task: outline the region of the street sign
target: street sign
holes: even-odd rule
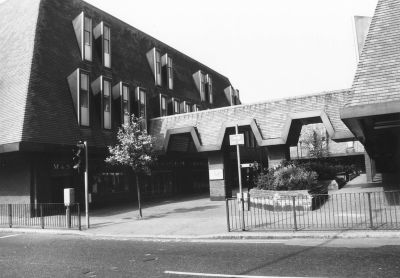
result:
[[[230,145],[244,145],[244,134],[232,134],[234,135],[229,135]]]
[[[242,165],[241,163],[241,168],[250,168],[254,166],[254,163],[243,163]]]

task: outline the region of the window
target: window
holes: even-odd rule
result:
[[[166,116],[168,115],[167,110],[167,97],[163,95],[160,95],[160,115],[161,117]]]
[[[208,102],[212,104],[213,102],[213,97],[212,93],[213,89],[212,84],[212,80],[211,76],[207,74],[206,77],[207,84],[206,89],[206,98]]]
[[[103,112],[103,128],[106,129],[111,129],[111,82],[107,80],[103,80],[103,96],[102,100]]]
[[[191,107],[190,103],[186,102],[185,103],[185,108],[184,109],[185,113],[193,112],[191,111]]]
[[[199,111],[200,110],[198,105],[194,104],[192,107],[192,111],[195,112]]]
[[[146,111],[146,95],[145,91],[141,88],[137,88],[136,96],[136,100],[138,105],[138,113],[137,117],[141,117],[145,119],[146,119],[147,116]]]
[[[79,124],[82,126],[89,126],[89,75],[83,72],[80,72],[80,81],[79,100]]]
[[[122,103],[122,124],[125,124],[129,122],[130,118],[130,103],[129,88],[127,85],[123,84],[122,85],[122,95],[121,99]]]
[[[202,73],[200,73],[201,78],[200,83],[200,92],[202,96],[203,94],[205,101],[206,99],[207,101],[205,92],[206,88],[206,76]]]
[[[175,99],[173,99],[173,114],[178,114],[180,113],[179,100]]]
[[[161,55],[159,51],[157,50],[155,50],[155,65],[156,81],[156,85],[162,86],[161,73]]]
[[[103,58],[105,67],[111,68],[111,50],[110,33],[110,29],[109,27],[104,25],[103,28],[103,42],[104,56]]]
[[[92,21],[90,17],[84,16],[84,20],[83,37],[84,53],[83,54],[84,60],[91,61],[92,61]]]
[[[172,58],[168,56],[167,59],[167,74],[168,84],[168,88],[172,90],[173,88],[173,73],[172,62]]]

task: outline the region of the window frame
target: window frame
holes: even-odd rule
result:
[[[154,48],[154,62],[155,80],[155,84],[158,86],[162,86],[162,68],[161,53],[158,49]]]
[[[166,95],[160,94],[160,117],[168,116],[168,97]],[[163,100],[165,100],[165,108],[164,110],[162,106],[163,104]],[[163,111],[165,111],[165,115],[164,115]]]
[[[112,84],[112,80],[103,76],[101,82],[101,117],[102,129],[107,130],[112,130]],[[105,111],[105,101],[106,97],[105,92],[105,82],[109,82],[109,92],[108,96],[109,106],[109,111]],[[104,126],[106,122],[105,120],[106,114],[104,113],[108,112],[110,117],[109,121],[110,123],[109,127]]]
[[[167,59],[167,75],[168,85],[168,89],[173,90],[173,84],[174,86],[173,77],[173,59],[168,54]]]
[[[90,112],[90,77],[89,72],[79,69],[78,75],[78,85],[77,87],[78,91],[77,104],[78,123],[80,127],[90,127],[90,119],[91,121]],[[82,123],[82,112],[81,108],[83,106],[81,105],[82,99],[82,91],[85,91],[87,94],[87,107],[83,107],[88,109],[87,110],[87,125]],[[87,90],[83,90],[82,87],[82,75],[88,76],[87,77]]]
[[[103,66],[107,68],[111,68],[111,63],[112,59],[111,54],[111,30],[110,26],[109,26],[103,22],[102,23],[102,38],[103,62]],[[106,54],[110,55],[109,56],[109,65],[106,65],[105,60],[106,62]],[[108,38],[106,38],[106,29],[108,29]],[[106,46],[108,43],[108,52],[106,52]]]
[[[83,51],[82,60],[91,62],[93,59],[93,23],[92,18],[88,16],[84,13],[82,13],[82,53]],[[88,57],[86,52],[86,47],[90,47],[90,56]],[[86,34],[88,34],[88,42],[86,39]],[[90,26],[87,26],[87,22],[88,24]]]
[[[127,114],[130,120],[131,112],[131,101],[130,88],[128,84],[121,82],[120,81],[121,107],[121,122],[122,124],[126,124],[128,122],[125,122],[125,116],[127,116]],[[124,88],[127,88],[127,99],[126,101],[124,97]],[[128,114],[125,113],[125,111],[124,107],[125,101],[127,102],[127,106],[126,104]]]

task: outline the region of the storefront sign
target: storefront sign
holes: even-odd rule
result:
[[[223,174],[223,169],[212,169],[210,170],[209,171],[209,180],[222,180],[224,179]]]

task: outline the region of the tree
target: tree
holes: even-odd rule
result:
[[[302,134],[300,139],[301,143],[305,145],[305,146],[309,152],[309,157],[319,158],[326,157],[329,153],[329,137],[327,133],[324,128],[318,125],[309,125],[311,126],[306,128],[304,133]]]
[[[141,199],[140,195],[139,174],[150,174],[150,167],[156,158],[154,150],[154,138],[150,135],[147,132],[143,127],[143,118],[138,118],[133,115],[131,115],[130,121],[121,126],[117,134],[117,145],[108,147],[110,155],[106,158],[106,162],[114,165],[118,165],[130,167],[133,171],[135,173],[138,198],[139,217],[142,218]]]

